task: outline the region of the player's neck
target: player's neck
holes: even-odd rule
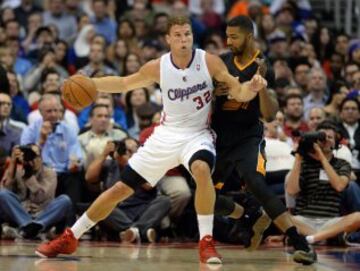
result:
[[[242,53],[236,56],[236,61],[242,65],[244,65],[250,62],[254,57],[257,54],[258,50],[252,46],[247,46]]]
[[[193,50],[192,50],[187,53],[177,53],[171,52],[171,59],[174,65],[175,64],[178,68],[182,69],[186,69],[189,65],[192,60],[193,56]]]

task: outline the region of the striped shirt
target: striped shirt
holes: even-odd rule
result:
[[[337,192],[331,185],[324,169],[319,161],[311,160],[304,160],[302,164],[299,183],[301,190],[296,200],[295,213],[297,215],[320,218],[325,217],[335,217],[340,216],[341,193]],[[350,178],[351,168],[350,164],[344,160],[333,157],[330,162],[331,165],[339,176],[346,176]]]

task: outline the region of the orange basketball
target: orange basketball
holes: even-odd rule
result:
[[[88,106],[94,102],[96,98],[97,94],[96,87],[94,83],[90,78],[80,74],[71,76],[68,80],[66,80],[63,86],[63,96],[65,101],[66,101],[77,110],[80,110]]]

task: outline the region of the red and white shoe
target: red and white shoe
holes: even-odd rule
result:
[[[70,228],[67,228],[59,237],[49,242],[41,244],[38,246],[35,252],[38,256],[46,258],[50,258],[55,257],[59,254],[71,254],[76,251],[78,244],[78,240],[74,237],[73,233]]]
[[[208,235],[206,235],[200,240],[199,245],[199,252],[200,262],[208,264],[222,264],[222,257],[217,252],[215,248],[215,244],[212,236]]]

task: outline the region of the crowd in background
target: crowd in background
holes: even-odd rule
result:
[[[159,122],[161,110],[161,94],[158,85],[134,90],[125,94],[99,94],[94,104],[79,112],[61,99],[60,88],[62,81],[73,74],[80,73],[93,77],[112,75],[126,76],[135,72],[146,62],[159,57],[169,50],[165,39],[169,14],[190,16],[194,35],[195,46],[217,55],[227,51],[225,28],[226,20],[238,15],[248,15],[254,23],[257,46],[269,60],[275,73],[276,85],[275,91],[281,108],[273,122],[265,123],[268,183],[280,197],[286,199],[289,208],[294,207],[294,200],[284,192],[284,176],[292,168],[294,157],[290,154],[302,132],[315,131],[319,123],[326,119],[336,122],[341,132],[341,145],[336,154],[351,164],[353,183],[360,183],[360,45],[360,37],[352,37],[337,29],[330,29],[314,16],[309,1],[261,0],[126,0],[14,0],[2,2],[0,17],[0,58],[1,68],[6,77],[0,87],[0,177],[1,181],[0,200],[0,220],[3,238],[38,238],[41,232],[49,238],[72,223],[76,214],[83,212],[99,193],[117,181],[128,159],[147,138]],[[107,229],[91,236],[102,236],[105,231],[109,240],[125,237],[120,234],[130,227],[139,228],[139,239],[153,243],[162,236],[193,238],[196,232],[192,195],[194,185],[189,175],[180,167],[168,172],[155,188],[143,187],[132,197],[120,205],[98,227]],[[18,166],[27,162],[27,153],[35,154],[27,168]],[[9,200],[19,204],[14,212],[9,212]],[[36,176],[31,181],[21,181],[25,176]],[[37,158],[44,167],[34,166]],[[231,223],[220,218],[217,223]],[[24,151],[26,145],[33,151]],[[360,193],[355,196],[360,203]]]

